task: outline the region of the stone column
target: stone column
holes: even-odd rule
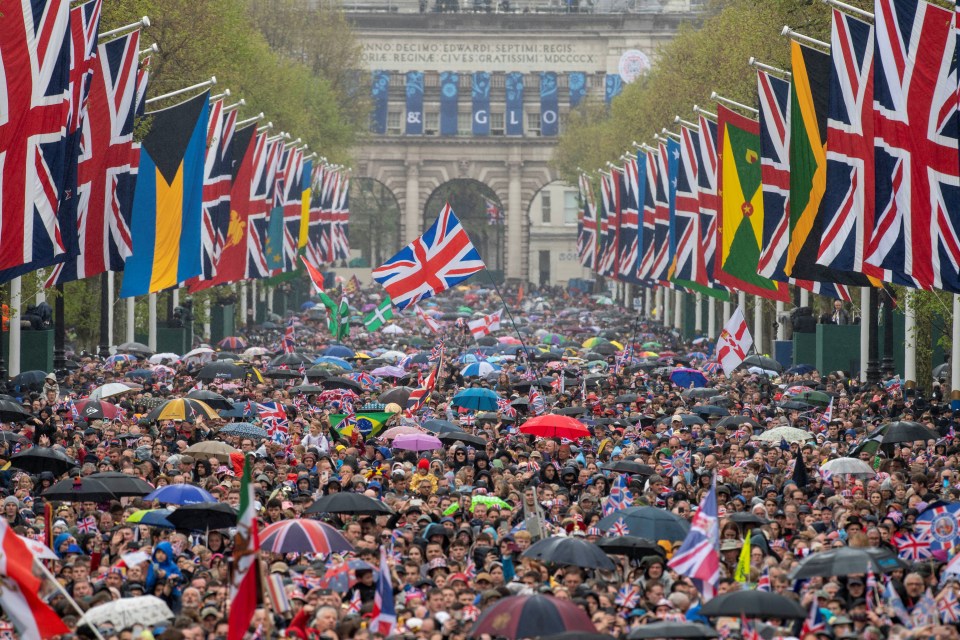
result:
[[[711,296],[707,296],[708,306],[708,315],[706,336],[712,340],[716,337],[716,310],[716,300]]]
[[[870,351],[869,309],[872,292],[870,287],[861,287],[861,294],[860,305],[861,313],[860,336],[860,378],[861,382],[866,382]]]
[[[786,322],[781,320],[781,319],[785,311],[785,303],[781,301],[776,301],[776,317],[777,327],[776,340],[780,341],[784,341],[786,336]]]
[[[507,235],[507,271],[506,278],[514,280],[525,281],[526,279],[522,269],[523,265],[523,233],[522,190],[521,176],[522,172],[522,162],[519,158],[519,152],[516,148],[511,151],[511,159],[506,162],[508,174],[507,223],[505,231]]]
[[[906,388],[914,388],[917,382],[916,341],[914,336],[916,324],[916,315],[908,293],[904,298],[905,327],[904,332],[905,341],[904,350],[904,381]]]
[[[681,331],[683,327],[683,318],[684,296],[682,291],[676,290],[674,298],[673,323],[674,328]]]
[[[404,224],[404,234],[401,240],[403,244],[410,242],[420,233],[420,223],[422,216],[420,197],[420,183],[419,178],[420,164],[419,160],[407,160],[405,164],[406,168],[406,182]]]
[[[699,292],[695,294],[695,311],[694,315],[695,321],[695,332],[698,336],[703,334],[703,295]]]

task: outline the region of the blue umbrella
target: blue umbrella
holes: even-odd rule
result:
[[[453,399],[452,404],[456,406],[479,411],[497,411],[499,397],[493,390],[482,388],[468,388],[455,395]]]
[[[127,378],[136,379],[143,379],[151,382],[155,374],[152,370],[144,369],[138,369],[136,370],[130,371],[124,374]]]
[[[144,500],[148,502],[156,500],[162,503],[182,505],[205,503],[216,503],[217,499],[205,490],[197,486],[189,484],[175,484],[163,486],[157,489],[145,496]]]
[[[460,373],[465,377],[479,377],[487,375],[488,373],[501,371],[503,369],[498,365],[484,361],[468,364]]]
[[[252,438],[266,439],[268,436],[267,430],[247,422],[239,422],[235,423],[231,423],[223,427],[218,433]]]
[[[815,366],[808,364],[796,364],[787,369],[784,373],[788,374],[804,375],[810,373],[816,370]]]
[[[706,387],[708,383],[706,376],[700,371],[695,369],[679,368],[670,373],[670,378],[673,383],[682,388],[699,387]]]
[[[331,345],[321,354],[325,356],[331,356],[339,358],[347,358],[356,356],[355,351],[343,345]]]
[[[665,510],[647,506],[635,506],[613,512],[599,521],[597,525],[600,529],[606,531],[621,519],[628,529],[630,535],[653,541],[665,540],[674,541],[684,540],[690,528],[690,523],[678,516]]]
[[[254,415],[254,411],[251,407],[248,411],[248,406],[246,402],[232,402],[233,408],[229,410],[222,410],[218,412],[221,417],[226,418],[241,418]]]
[[[340,357],[326,355],[318,357],[314,360],[314,364],[321,364],[325,363],[334,364],[342,368],[347,371],[352,371],[353,367],[349,362]]]
[[[470,364],[479,362],[480,358],[474,353],[464,353],[457,358],[457,361],[462,364]]]
[[[175,529],[175,526],[166,519],[173,511],[169,509],[154,509],[150,510],[140,510],[132,514],[126,521],[131,524],[144,525],[160,528]]]
[[[301,304],[301,310],[308,310],[313,308],[317,306],[317,303],[309,300]]]

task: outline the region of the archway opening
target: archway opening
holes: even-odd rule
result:
[[[490,187],[476,180],[463,178],[458,178],[442,184],[433,191],[427,200],[424,209],[424,228],[429,227],[438,216],[445,203],[449,203],[454,212],[480,254],[492,276],[498,281],[502,280],[505,258],[504,254],[505,232],[505,209],[499,197]]]
[[[377,179],[362,177],[351,179],[349,195],[350,207],[350,244],[355,256],[351,261],[351,267],[375,267],[383,263],[401,248],[400,237],[401,212],[398,200],[390,189]]]
[[[545,184],[532,198],[527,212],[529,245],[527,279],[538,286],[554,286],[567,283],[572,279],[590,277],[589,271],[580,265],[576,250],[579,195],[578,189],[559,179]]]

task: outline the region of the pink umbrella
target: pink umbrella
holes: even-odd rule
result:
[[[370,372],[372,375],[380,377],[390,377],[399,378],[405,376],[406,372],[402,367],[387,365],[375,369]]]
[[[499,344],[512,345],[518,345],[522,344],[520,340],[512,336],[506,336],[498,338]]]
[[[348,541],[334,528],[317,520],[305,519],[282,520],[267,526],[261,533],[261,547],[265,550],[275,553],[310,553],[327,555],[354,550]]]
[[[400,435],[393,440],[393,448],[414,451],[418,451],[437,450],[442,448],[442,443],[438,438],[432,435],[424,433]]]
[[[424,433],[422,430],[416,427],[400,425],[402,426],[395,426],[380,434],[381,439],[392,440],[399,436],[420,434]]]

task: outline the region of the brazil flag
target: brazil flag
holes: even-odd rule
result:
[[[721,199],[719,227],[718,258],[716,262],[716,281],[736,290],[774,300],[789,301],[788,285],[764,278],[757,273],[760,254],[763,223],[763,209],[761,173],[759,124],[720,105],[718,111],[719,144],[718,181]]]
[[[333,414],[329,416],[331,427],[343,438],[350,439],[356,429],[360,435],[364,439],[377,436],[382,432],[387,421],[396,414],[385,412],[368,412],[348,415],[344,414]]]

